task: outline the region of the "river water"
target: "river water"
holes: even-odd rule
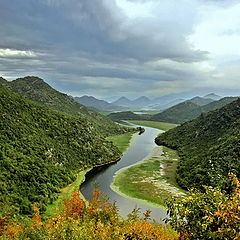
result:
[[[81,191],[86,199],[91,199],[92,195],[91,194],[94,188],[93,183],[97,183],[99,189],[108,197],[110,202],[115,202],[119,210],[120,215],[126,216],[135,208],[140,209],[141,214],[147,210],[152,210],[151,218],[158,222],[167,217],[166,210],[155,207],[152,207],[124,197],[113,191],[110,187],[113,180],[114,174],[120,169],[128,166],[138,162],[144,159],[153,149],[157,145],[153,142],[155,138],[161,131],[157,129],[145,127],[145,131],[143,134],[134,136],[134,140],[132,144],[126,153],[122,156],[121,160],[114,164],[96,169],[92,172],[86,175],[86,180],[81,186]]]

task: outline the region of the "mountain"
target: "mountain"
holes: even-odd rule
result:
[[[160,121],[172,123],[181,123],[189,120],[193,118],[198,115],[198,110],[197,110],[199,106],[196,104],[189,101],[185,101],[163,111],[157,114],[153,115],[150,119],[150,120],[155,121]]]
[[[131,106],[132,102],[132,101],[127,98],[123,96],[121,97],[117,100],[113,102],[112,103],[112,104],[120,106]]]
[[[173,100],[168,102],[168,101],[160,103],[156,102],[155,104],[154,100],[152,100],[150,105],[149,105],[146,107],[150,110],[164,110],[169,108],[180,103],[186,101],[183,99],[175,99]]]
[[[203,98],[215,100],[219,100],[223,97],[217,95],[213,93],[211,93],[209,94],[204,96]]]
[[[151,103],[151,100],[145,96],[142,96],[134,100],[130,100],[127,98],[126,97],[122,97],[117,100],[113,102],[112,103],[112,104],[120,106],[131,107],[142,107],[146,106]]]
[[[169,102],[167,102],[163,104],[160,105],[160,110],[164,110],[180,103],[185,101],[185,100],[181,98],[179,99],[175,99]]]
[[[191,121],[185,123],[178,127],[158,136],[155,140],[158,145],[164,145],[179,151],[181,159],[177,172],[177,182],[184,188],[188,188],[195,187],[201,189],[203,185],[208,185],[224,187],[227,180],[227,175],[233,173],[240,177],[240,124],[240,99],[232,102],[217,110],[202,114],[197,118]]]
[[[9,88],[13,91],[18,93],[34,101],[38,102],[47,106],[55,110],[76,116],[84,117],[94,125],[99,131],[99,132],[105,136],[113,135],[118,133],[122,133],[127,130],[113,122],[108,118],[94,111],[89,109],[81,104],[75,102],[73,98],[54,89],[41,79],[37,77],[27,76],[29,77],[20,78],[8,83]]]
[[[142,96],[132,101],[132,105],[137,106],[145,106],[151,103],[151,100],[145,96]]]
[[[0,84],[0,187],[0,216],[2,212],[14,211],[29,215],[32,211],[32,203],[38,202],[42,212],[48,202],[55,199],[61,188],[65,186],[74,180],[76,170],[86,168],[116,160],[120,157],[120,152],[112,143],[105,140],[99,129],[94,126],[84,115],[73,116],[53,110],[41,104],[31,101],[27,98],[13,92],[6,87]],[[47,85],[36,79],[42,90],[42,84],[48,89]]]
[[[184,97],[178,94],[170,94],[168,95],[167,95],[155,98],[154,100],[153,98],[153,102],[157,103],[164,104],[174,101],[177,99],[182,99],[186,97],[184,95]]]
[[[198,96],[193,98],[189,100],[186,101],[189,101],[198,105],[201,106],[208,104],[214,101],[214,100],[210,98],[200,97]]]
[[[122,120],[148,120],[150,117],[150,115],[144,114],[136,114],[130,111],[124,111],[126,112],[122,112],[110,113],[108,116],[109,118],[116,122],[118,122]]]
[[[153,115],[150,119],[150,120],[155,121],[161,121],[180,124],[193,119],[197,117],[202,113],[217,109],[222,107],[237,99],[237,97],[226,97],[217,101],[209,102],[211,103],[201,106],[200,106],[190,101],[186,101],[178,104],[157,114]]]
[[[87,107],[94,108],[99,110],[103,110],[118,111],[124,110],[124,107],[118,106],[107,102],[107,101],[96,99],[95,97],[91,96],[83,96],[81,97],[74,97],[74,100],[79,103]]]

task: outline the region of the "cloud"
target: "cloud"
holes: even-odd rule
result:
[[[230,48],[234,49],[237,41],[233,41],[239,22],[237,18],[239,11],[236,1],[184,0],[93,0],[89,1],[69,0],[26,0],[22,1],[12,0],[2,2],[0,10],[0,73],[9,79],[21,75],[39,75],[60,90],[70,93],[89,94],[94,94],[98,96],[115,95],[135,95],[139,92],[149,94],[161,94],[194,89],[217,85],[215,80],[217,76],[219,86],[225,86],[225,75],[219,66],[224,63],[221,55],[217,60],[214,54],[214,47],[219,49],[227,35],[229,45],[225,47],[224,59]],[[237,56],[233,57],[230,53],[228,60],[237,60]],[[235,74],[230,77],[235,80],[238,72],[234,67]],[[231,16],[236,16],[232,21]]]
[[[5,49],[0,48],[0,58],[36,58],[37,56],[37,54],[33,51],[27,50],[27,51],[12,49],[7,48]]]

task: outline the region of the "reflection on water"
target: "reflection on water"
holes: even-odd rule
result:
[[[152,128],[145,127],[145,132],[141,135],[135,136],[134,142],[129,149],[123,156],[120,161],[114,164],[107,166],[102,167],[99,169],[95,170],[86,176],[86,180],[81,186],[81,191],[86,199],[90,199],[93,188],[93,184],[95,181],[98,185],[98,188],[106,194],[111,202],[117,201],[115,202],[119,210],[120,215],[125,216],[131,212],[135,208],[139,208],[141,212],[145,212],[148,209],[152,211],[151,215],[154,220],[158,221],[166,217],[166,210],[158,208],[150,207],[119,195],[110,188],[115,172],[122,168],[133,164],[144,159],[152,150],[156,145],[154,142],[155,137],[162,131]]]

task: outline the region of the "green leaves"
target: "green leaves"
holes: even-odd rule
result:
[[[231,182],[236,188],[229,194],[223,193],[219,188],[205,187],[205,193],[194,190],[190,191],[189,197],[181,201],[179,200],[173,200],[168,203],[170,218],[168,222],[177,230],[184,239],[209,239],[207,240],[216,239],[238,239],[240,230],[240,186],[239,182],[235,176],[230,176]]]
[[[74,170],[105,163],[118,159],[122,153],[112,143],[105,140],[103,135],[84,117],[79,116],[75,117],[52,110],[40,104],[31,101],[12,92],[0,84],[0,180],[5,183],[1,191],[5,194],[0,196],[0,212],[5,204],[13,205],[20,209],[20,213],[31,214],[31,204],[35,201],[40,201],[41,210],[44,210],[48,200],[57,193],[59,188],[65,186],[74,180]]]
[[[210,112],[171,130],[157,137],[155,141],[159,145],[165,145],[171,148],[178,150],[181,160],[177,171],[178,175],[178,183],[184,188],[189,189],[193,187],[201,189],[203,185],[219,186],[224,187],[226,182],[226,178],[229,173],[233,173],[239,176],[240,162],[239,163],[240,153],[240,113],[239,109],[240,105],[240,99],[220,109]]]

